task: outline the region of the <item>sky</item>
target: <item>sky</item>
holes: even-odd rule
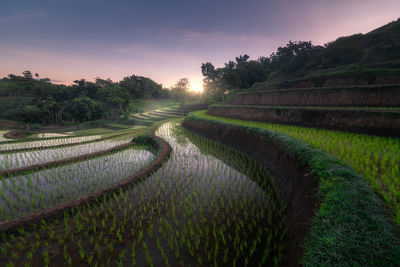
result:
[[[193,90],[200,90],[202,86],[201,63],[211,62],[218,67],[240,55],[247,54],[255,60],[261,56],[268,56],[280,46],[286,45],[290,41],[311,41],[315,45],[322,45],[339,37],[359,33],[365,33],[400,18],[400,0],[203,0],[30,0],[0,0],[0,78],[11,74],[21,75],[24,70],[29,70],[43,78],[47,77],[56,83],[71,84],[73,80],[82,79],[93,81],[96,77],[107,78],[118,81],[127,76],[136,75],[148,77],[168,88],[181,78],[189,78]]]

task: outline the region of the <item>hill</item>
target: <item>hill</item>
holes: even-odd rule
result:
[[[242,55],[227,63],[221,68],[216,68],[209,62],[202,64],[202,72],[204,79],[206,91],[211,95],[220,99],[225,91],[242,90],[250,88],[261,89],[268,87],[290,87],[291,84],[296,83],[295,87],[299,86],[298,82],[311,81],[299,87],[356,85],[377,84],[387,84],[400,83],[400,19],[365,34],[355,34],[351,36],[340,38],[323,46],[313,45],[311,41],[304,41],[290,42],[284,47],[280,47],[268,57],[261,57],[257,60],[249,60],[249,55]],[[339,81],[327,81],[331,79],[348,79]]]

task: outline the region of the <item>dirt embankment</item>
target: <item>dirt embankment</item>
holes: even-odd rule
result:
[[[0,120],[0,128],[16,129],[20,129],[23,127],[16,125],[16,123],[14,121],[6,120]]]
[[[195,133],[213,140],[221,142],[245,152],[257,160],[268,168],[271,176],[280,191],[281,195],[287,204],[287,222],[288,228],[287,247],[288,251],[284,253],[286,258],[284,264],[292,266],[299,265],[299,262],[304,252],[303,243],[311,225],[311,221],[317,209],[318,201],[317,195],[318,187],[318,183],[310,174],[308,166],[303,166],[299,164],[294,155],[286,151],[282,145],[264,136],[253,134],[239,128],[212,124],[207,122],[187,119],[183,122],[183,127]]]
[[[207,114],[223,117],[246,120],[273,123],[319,128],[324,128],[328,129],[378,135],[400,137],[400,112],[387,110],[356,110],[334,109],[318,109],[296,108],[284,108],[240,106],[231,106],[210,106]]]
[[[400,85],[394,86],[391,86],[344,87],[332,88],[320,88],[296,89],[262,91],[236,94],[230,104],[237,105],[257,105],[280,106],[361,106],[400,107]]]
[[[10,131],[5,134],[4,133],[4,137],[12,139],[21,139],[26,137],[27,135],[26,133],[20,130],[16,129]]]
[[[363,78],[352,77],[350,78],[317,78],[309,80],[295,81],[291,81],[276,85],[267,87],[261,89],[266,90],[283,89],[287,89],[319,87],[333,87],[352,86],[383,85],[387,85],[400,84],[400,75],[387,75],[385,76],[374,76]]]

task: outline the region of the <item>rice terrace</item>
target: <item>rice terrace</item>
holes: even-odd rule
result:
[[[317,4],[310,0],[302,0],[292,4],[270,1],[208,1],[185,3],[154,1],[135,3],[96,1],[96,6],[88,1],[55,3],[35,2],[3,4],[5,12],[0,14],[0,33],[6,38],[0,42],[0,209],[0,266],[289,266],[400,266],[400,22],[398,1],[385,0],[379,5],[374,1],[347,1]],[[309,41],[286,41],[298,37]],[[99,78],[98,73],[110,78]]]

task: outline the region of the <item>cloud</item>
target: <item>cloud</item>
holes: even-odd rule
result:
[[[39,17],[45,16],[46,14],[45,10],[41,9],[34,9],[30,10],[27,10],[21,13],[5,16],[0,17],[0,22],[8,22],[23,21],[28,20]]]

